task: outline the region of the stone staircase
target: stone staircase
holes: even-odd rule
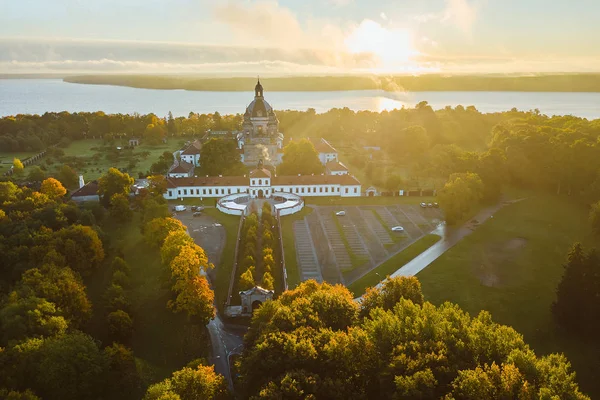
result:
[[[341,271],[352,268],[352,262],[340,235],[330,210],[318,210],[321,220],[323,229],[328,238],[331,245],[331,250],[333,251],[338,269]]]

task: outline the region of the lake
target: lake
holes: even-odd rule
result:
[[[140,89],[125,87],[66,83],[59,79],[0,79],[0,116],[13,115],[21,113],[40,114],[49,111],[103,111],[107,113],[154,113],[159,116],[164,116],[170,111],[176,116],[187,116],[189,112],[210,113],[217,111],[223,114],[242,113],[253,98],[253,92],[210,92],[196,91]],[[334,108],[347,107],[354,110],[380,111],[413,106],[424,99],[435,109],[459,105],[473,105],[482,112],[507,111],[514,107],[520,110],[539,109],[541,113],[549,115],[574,115],[592,119],[600,118],[600,93],[540,92],[414,92],[392,93],[378,90],[321,92],[268,92],[268,83],[265,89],[265,99],[277,110],[287,109],[302,110],[313,108],[319,113]]]

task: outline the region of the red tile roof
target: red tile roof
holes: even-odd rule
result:
[[[255,178],[271,178],[271,172],[268,170],[264,168],[260,169],[256,169],[250,172],[250,177]]]
[[[200,154],[201,148],[202,148],[202,144],[197,140],[196,140],[184,150],[181,154],[186,155],[191,155]]]
[[[277,176],[272,179],[271,186],[284,185],[322,185],[329,184],[352,185],[360,185],[360,183],[354,176],[345,174],[346,175],[312,175],[290,176]]]
[[[172,178],[167,178],[167,187],[170,188],[204,186],[249,186],[249,178],[242,176],[225,176],[223,177],[194,177]]]
[[[194,165],[192,164],[184,161],[180,161],[175,164],[174,164],[169,171],[169,173],[189,173],[192,169],[193,171]]]
[[[337,150],[330,145],[325,139],[322,138],[317,141],[310,139],[318,153],[337,153]]]
[[[348,171],[348,169],[345,165],[340,162],[336,161],[330,161],[326,164],[326,168],[331,171]]]
[[[71,197],[80,197],[97,195],[99,186],[97,181],[91,181],[79,189],[72,193]]]

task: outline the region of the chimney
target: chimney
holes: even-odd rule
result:
[[[79,178],[79,188],[83,188],[81,187],[85,186],[85,184],[83,175],[80,175]]]

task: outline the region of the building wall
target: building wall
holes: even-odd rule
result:
[[[188,177],[192,177],[193,176],[191,172],[189,173],[168,173],[168,176],[174,178]]]
[[[332,161],[336,161],[338,160],[337,155],[337,153],[319,153],[319,158],[321,162],[324,165],[328,163],[326,162]]]
[[[335,171],[327,170],[327,174],[330,175],[347,175],[348,173],[348,171]]]
[[[189,155],[187,155],[181,154],[181,160],[182,160],[195,165],[195,166],[199,166],[200,156],[199,154]]]
[[[247,193],[250,187],[246,186],[199,186],[197,187],[191,187],[169,188],[163,196],[167,199],[190,198],[198,198],[202,197],[217,198],[223,197],[230,194],[241,193]]]
[[[77,203],[90,202],[99,202],[99,200],[100,200],[98,195],[90,195],[88,196],[77,196],[71,197],[71,201],[72,200]]]

